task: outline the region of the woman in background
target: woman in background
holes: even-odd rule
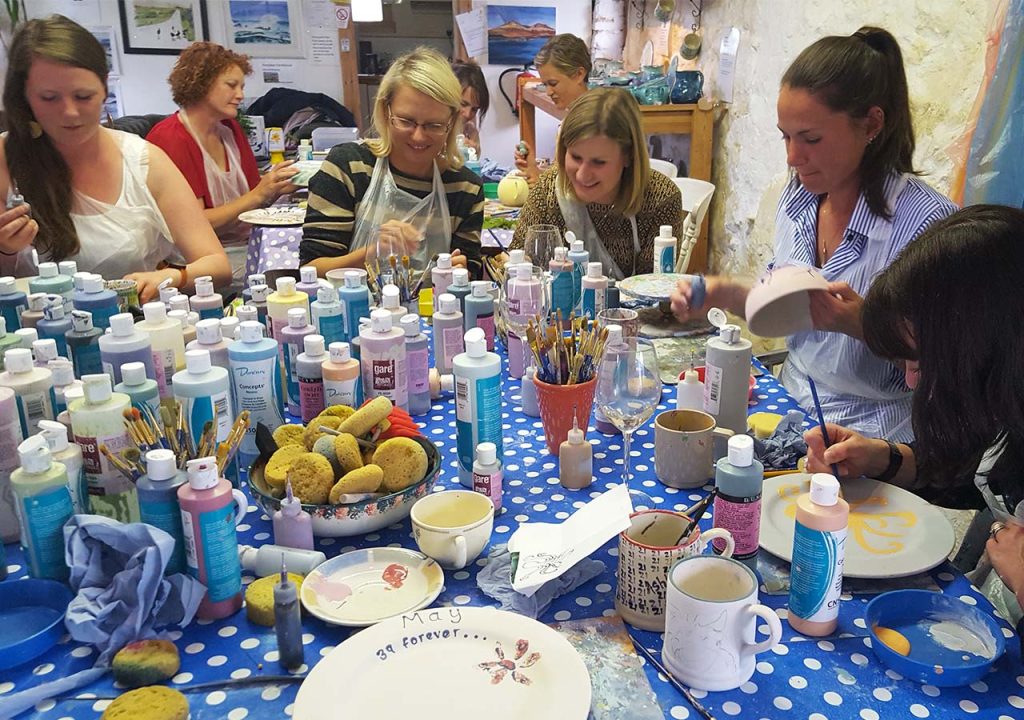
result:
[[[452,69],[462,88],[462,96],[460,114],[465,145],[475,150],[478,160],[482,157],[480,144],[479,129],[484,117],[488,111],[490,101],[489,92],[483,72],[478,64],[472,61],[452,63]]]

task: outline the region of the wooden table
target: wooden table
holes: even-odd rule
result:
[[[687,165],[689,177],[711,182],[712,153],[714,126],[714,103],[703,97],[698,103],[681,105],[640,106],[644,134],[674,133],[691,135],[690,154]],[[561,121],[567,112],[555,106],[535,78],[519,77],[521,103],[519,110],[520,134],[522,140],[535,149],[536,123],[536,108]],[[697,243],[692,253],[688,270],[693,273],[706,271],[708,254],[707,231],[708,216],[705,216]]]

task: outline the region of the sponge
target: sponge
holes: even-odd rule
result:
[[[101,716],[101,720],[186,720],[189,716],[189,707],[187,699],[181,692],[164,686],[157,685],[132,690],[121,695],[108,706]]]
[[[335,436],[323,435],[317,439],[312,448],[312,452],[324,456],[331,464],[336,478],[341,476],[344,472],[339,462],[335,449]]]
[[[245,591],[245,605],[247,617],[251,623],[267,627],[274,627],[274,604],[273,591],[280,581],[280,577],[277,573],[258,579],[252,582]],[[303,576],[289,572],[287,577],[296,584],[297,589],[301,590]]]
[[[396,492],[407,488],[422,480],[426,474],[428,466],[428,458],[426,452],[418,442],[410,438],[396,437],[385,441],[378,446],[373,457],[374,463],[382,468],[384,475],[383,489],[387,492]]]
[[[180,669],[180,658],[176,646],[168,640],[150,639],[128,643],[117,652],[112,661],[113,678],[125,687],[133,688],[160,683],[173,677]]]
[[[283,493],[287,480],[287,475],[290,465],[297,458],[307,452],[303,444],[289,444],[281,447],[275,452],[268,461],[264,473],[264,477],[267,483],[273,489]]]
[[[353,435],[347,433],[334,437],[334,452],[341,470],[339,476],[363,466],[364,463],[358,443]]]
[[[287,480],[291,482],[294,494],[305,504],[322,504],[326,503],[335,479],[333,468],[328,460],[324,456],[311,453],[305,453],[292,460],[287,473]]]
[[[323,426],[336,430],[341,423],[342,419],[334,416],[326,415],[321,415],[309,422],[304,433],[304,441],[305,447],[311,451],[317,439],[327,434],[319,428]]]
[[[303,425],[295,424],[284,424],[276,428],[272,434],[274,440],[279,448],[289,445],[303,445],[303,437],[305,429]]]
[[[354,470],[348,473],[343,477],[330,489],[329,502],[333,504],[338,504],[341,494],[350,494],[373,493],[378,491],[382,483],[384,476],[383,470],[379,466],[370,464]]]

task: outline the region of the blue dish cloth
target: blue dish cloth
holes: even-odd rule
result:
[[[484,158],[481,163],[481,168],[480,173],[481,177],[484,182],[499,182],[509,173],[511,169],[504,166],[500,165],[495,161],[488,158]]]
[[[772,436],[764,440],[754,438],[755,455],[764,465],[766,469],[790,469],[797,466],[797,461],[807,453],[807,445],[803,438],[803,427],[804,415],[802,411],[796,410],[789,410],[786,415],[780,422]]]
[[[500,609],[514,612],[535,619],[545,612],[554,600],[598,576],[604,571],[605,565],[602,561],[585,558],[561,575],[541,586],[532,597],[528,597],[514,590],[511,584],[511,570],[512,558],[505,543],[493,547],[488,556],[488,563],[477,574],[477,583],[482,592],[500,602]]]

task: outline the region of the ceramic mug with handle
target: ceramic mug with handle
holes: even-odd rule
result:
[[[485,495],[469,490],[451,490],[429,494],[417,501],[410,512],[415,540],[421,551],[447,569],[461,569],[477,558],[486,546],[491,536],[495,511],[493,502]]]
[[[655,418],[655,472],[658,479],[667,486],[677,488],[694,488],[703,486],[713,475],[713,461],[726,453],[728,437],[734,434],[730,429],[717,427],[714,417],[701,411],[693,410],[674,410],[661,413]]]

